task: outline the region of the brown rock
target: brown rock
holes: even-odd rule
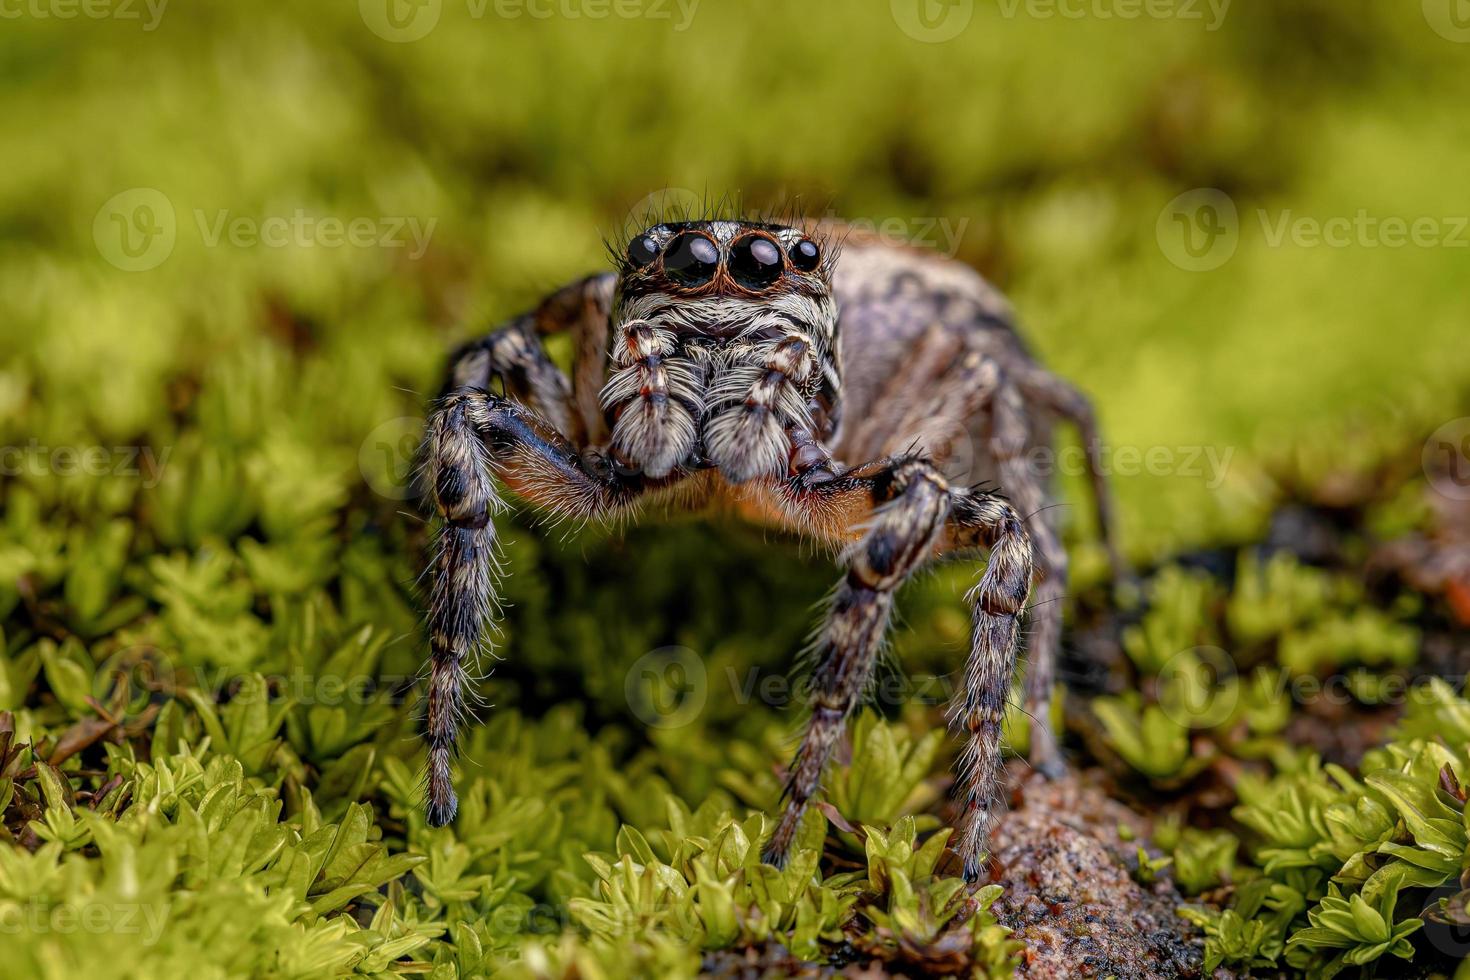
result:
[[[1202,977],[1203,940],[1197,929],[1176,913],[1182,899],[1167,879],[1145,887],[1133,878],[1139,844],[1147,840],[1148,822],[1105,794],[1086,776],[1072,775],[1053,783],[1019,770],[1013,807],[992,838],[996,880],[1007,889],[993,907],[996,915],[1026,947],[1017,977],[1070,979],[1090,977],[1141,980]],[[1125,842],[1119,828],[1126,828],[1134,840]]]

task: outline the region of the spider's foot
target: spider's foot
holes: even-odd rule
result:
[[[453,822],[457,813],[457,797],[451,792],[446,799],[442,801],[430,800],[426,808],[427,823],[432,827],[443,827]]]
[[[761,854],[761,861],[778,869],[785,869],[794,839],[797,821],[791,819],[789,814],[783,814],[783,818],[763,848]]]

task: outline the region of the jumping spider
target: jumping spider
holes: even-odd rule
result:
[[[1046,481],[1026,464],[1029,450],[1050,444],[1053,419],[1073,421],[1090,451],[1099,444],[1088,400],[1032,359],[1013,329],[1010,307],[978,274],[958,263],[838,226],[791,227],[743,219],[658,223],[615,250],[618,271],[583,278],[454,356],[448,384],[428,423],[424,465],[440,521],[428,621],[432,657],[427,719],[427,815],[432,826],[449,823],[458,809],[450,772],[466,682],[463,663],[479,641],[495,601],[497,484],[537,508],[581,521],[622,516],[653,500],[681,510],[724,510],[840,548],[843,575],[816,641],[811,714],[786,782],[786,808],[763,853],[780,865],[852,709],[863,694],[890,619],[896,590],[932,557],[988,549],[988,564],[966,599],[974,610],[971,649],[950,721],[967,738],[960,764],[963,808],[956,846],[967,880],[976,881],[997,794],[1002,721],[1015,664],[1020,621],[1036,570],[1035,625],[1025,704],[1033,719],[1031,760],[1045,773],[1062,766],[1047,722],[1068,563],[1049,512]],[[570,378],[547,357],[540,338],[569,331],[576,358]],[[1107,498],[1095,456],[1090,459],[1100,526],[1109,542]],[[965,486],[950,482],[947,465],[971,471]],[[998,481],[1010,498],[974,483],[975,476]]]

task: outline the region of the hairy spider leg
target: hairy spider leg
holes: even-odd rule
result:
[[[465,701],[465,662],[475,651],[495,611],[498,568],[493,513],[502,507],[494,488],[497,480],[519,497],[551,513],[580,520],[605,519],[632,504],[641,488],[641,479],[620,476],[610,467],[594,466],[545,419],[518,403],[476,388],[456,388],[439,401],[430,417],[425,452],[428,481],[440,519],[427,622],[431,653],[427,721],[429,747],[427,777],[428,821],[436,827],[452,822],[458,807],[450,773]]]
[[[968,738],[961,760],[962,812],[956,849],[969,882],[980,878],[980,856],[996,811],[1002,726],[1032,569],[1031,545],[1022,517],[998,494],[950,487],[933,463],[915,456],[877,461],[812,487],[795,478],[788,489],[789,507],[806,514],[813,529],[852,526],[852,514],[867,511],[860,537],[844,554],[847,571],[834,596],[817,642],[812,711],[785,785],[786,808],[763,852],[763,860],[779,865],[784,862],[807,804],[817,791],[824,768],[864,690],[890,622],[895,591],[930,558],[942,551],[986,547],[991,554],[980,583],[966,597],[972,608],[972,639],[963,688],[950,709],[951,723]]]

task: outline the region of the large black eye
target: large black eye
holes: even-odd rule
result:
[[[816,269],[820,261],[820,252],[816,244],[808,239],[802,239],[790,248],[789,254],[794,267],[803,272],[810,272]]]
[[[740,286],[753,290],[761,290],[776,282],[784,271],[781,253],[777,245],[769,239],[756,235],[751,235],[737,241],[731,248],[730,268],[732,276]]]
[[[669,245],[665,253],[664,268],[670,279],[681,285],[694,286],[709,282],[713,277],[718,266],[719,254],[713,242],[704,236],[691,232],[684,232],[677,236]]]
[[[646,266],[657,258],[658,254],[657,242],[650,236],[645,234],[635,238],[628,246],[628,257],[633,266],[640,267]]]

